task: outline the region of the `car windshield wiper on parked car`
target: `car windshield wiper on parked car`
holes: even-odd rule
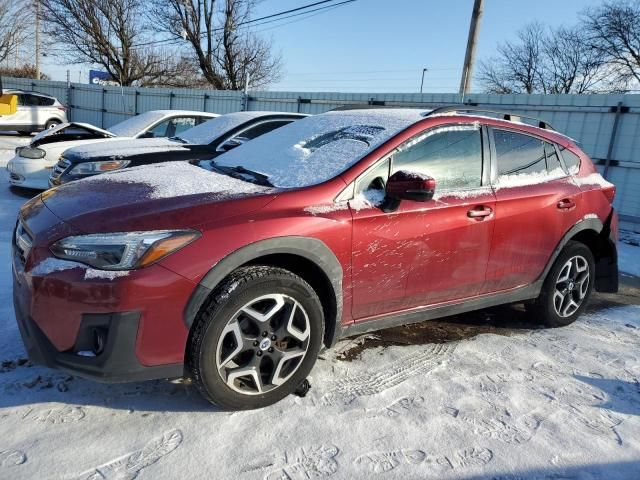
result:
[[[269,177],[263,174],[245,168],[241,166],[230,167],[217,165],[214,161],[211,161],[211,168],[215,171],[231,176],[231,177],[265,186],[271,187],[275,186],[268,180]]]

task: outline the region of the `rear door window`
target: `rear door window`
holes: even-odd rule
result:
[[[508,131],[494,129],[494,139],[497,162],[498,177],[513,176],[531,174],[547,174],[547,169],[544,141],[531,136]]]
[[[171,120],[169,127],[166,132],[168,137],[171,137],[182,134],[184,132],[192,128],[196,125],[196,121],[195,117],[178,117]]]
[[[482,145],[480,128],[473,126],[457,126],[452,128],[443,128],[430,131],[408,142],[393,157],[392,173],[401,170],[412,171],[428,175],[435,179],[440,190],[477,188],[481,186],[482,172]]]

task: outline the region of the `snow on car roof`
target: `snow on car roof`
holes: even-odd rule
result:
[[[251,120],[266,116],[287,114],[284,112],[258,111],[247,111],[245,112],[238,112],[225,114],[201,124],[181,134],[180,138],[190,144],[201,145],[209,144],[231,130]]]
[[[110,132],[118,136],[129,137],[134,137],[145,130],[150,126],[166,117],[173,116],[209,116],[214,118],[219,115],[213,113],[184,110],[154,110],[145,112],[130,118],[108,128]]]
[[[300,120],[257,138],[216,158],[215,163],[224,166],[239,166],[264,174],[275,187],[294,188],[318,184],[340,174],[382,143],[409,126],[423,119],[424,110],[414,109],[360,109],[356,110],[334,111],[310,117]]]

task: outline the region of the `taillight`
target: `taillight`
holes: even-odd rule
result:
[[[613,203],[615,197],[616,189],[615,185],[611,185],[609,186],[603,187],[602,190],[605,196],[608,200],[610,204],[614,204]]]
[[[65,106],[58,106],[57,109],[62,111],[65,112],[67,111],[65,110],[67,110]]]

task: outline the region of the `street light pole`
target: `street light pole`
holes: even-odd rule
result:
[[[420,90],[421,95],[423,93],[423,89],[425,73],[429,70],[427,68],[423,68],[422,72],[422,76]]]

